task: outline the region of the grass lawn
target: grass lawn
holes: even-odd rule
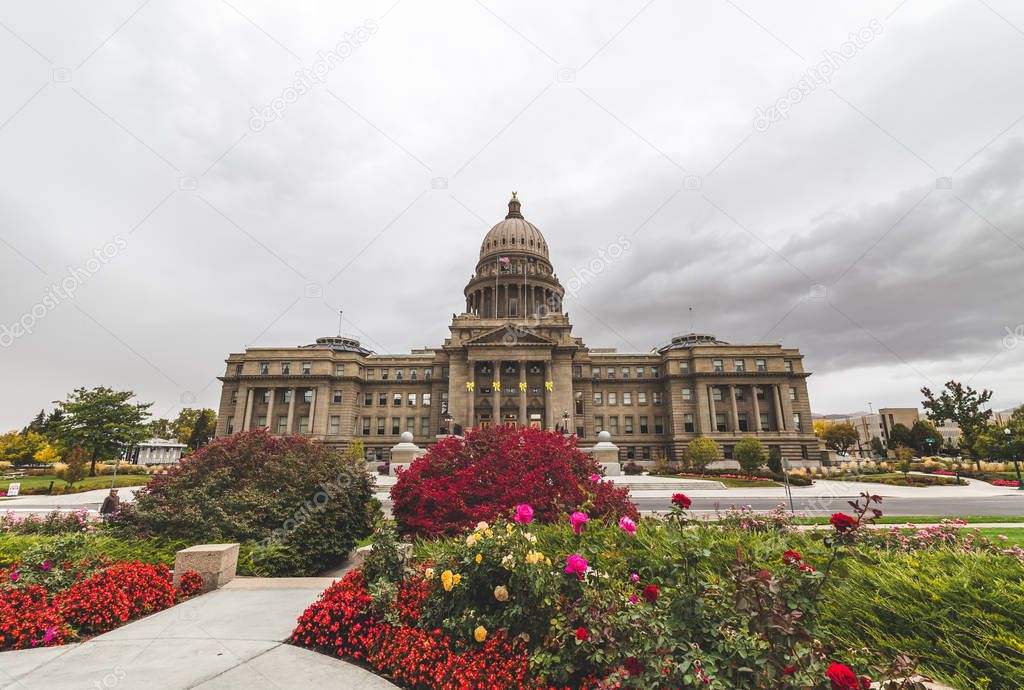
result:
[[[21,494],[45,492],[51,481],[54,482],[54,492],[73,493],[111,487],[112,475],[105,475],[85,478],[74,486],[73,490],[66,490],[66,483],[54,475],[42,475],[40,476],[30,476],[12,480],[0,480],[0,489],[6,490],[10,483],[21,483]],[[135,486],[147,483],[152,477],[147,474],[118,474],[112,486],[116,487]]]
[[[725,488],[768,488],[780,486],[782,485],[773,481],[762,481],[750,479],[745,479],[727,478],[710,475],[668,474],[664,475],[647,475],[654,477],[660,477],[668,479],[693,479],[715,481],[721,482]],[[635,487],[639,489],[643,487]]]
[[[912,474],[908,477],[901,472],[891,472],[871,475],[860,475],[838,476],[831,478],[843,481],[847,481],[906,486],[956,485],[956,477],[948,477],[941,475],[932,475]]]
[[[1007,536],[1008,540],[999,543],[1007,547],[1016,546],[1024,547],[1024,528],[1016,527],[1018,528],[980,528],[979,532],[990,539],[996,541],[999,535]]]
[[[1024,523],[1024,516],[989,516],[967,515],[933,516],[919,516],[884,516],[875,522],[878,524],[894,524],[901,525],[907,523],[912,523],[916,525],[935,524],[944,519],[961,519],[966,521],[970,524],[975,523]],[[794,524],[815,525],[821,525],[828,524],[830,518],[826,516],[810,516],[794,519]]]

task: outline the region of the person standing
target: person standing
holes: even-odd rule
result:
[[[100,511],[101,516],[104,521],[108,521],[118,512],[120,505],[120,500],[117,489],[111,489],[108,495],[104,500],[101,506]]]

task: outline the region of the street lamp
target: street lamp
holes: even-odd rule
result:
[[[1013,449],[1012,430],[1008,426],[1004,428],[1004,434],[1006,437],[1008,450],[1015,467],[1015,470],[1017,478],[1017,486],[1018,490],[1024,490],[1024,482],[1022,482],[1021,472],[1017,456]]]
[[[446,410],[442,415],[442,420],[445,425],[446,434],[451,435],[451,422],[453,418]]]
[[[562,434],[568,434],[568,426],[569,414],[567,410],[564,410],[562,416]]]

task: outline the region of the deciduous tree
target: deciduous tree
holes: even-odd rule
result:
[[[759,440],[751,436],[746,436],[739,441],[734,447],[733,454],[741,469],[749,474],[754,472],[761,468],[767,460],[767,453],[764,447]]]
[[[105,387],[87,389],[83,387],[72,392],[65,401],[55,401],[64,414],[59,424],[59,436],[66,446],[80,446],[90,457],[90,476],[94,476],[96,463],[101,459],[118,459],[126,450],[147,437],[149,433],[146,423],[152,403],[132,403],[133,391],[118,391]]]
[[[698,471],[703,471],[708,465],[717,460],[721,459],[722,455],[721,449],[718,443],[712,439],[707,437],[699,437],[690,441],[687,446],[686,455],[686,462],[689,467]]]
[[[927,387],[922,387],[921,392],[924,397],[922,405],[929,414],[930,418],[936,422],[952,421],[958,425],[962,435],[960,445],[962,451],[966,451],[969,456],[974,458],[976,465],[980,470],[980,460],[976,447],[979,437],[985,429],[992,415],[992,409],[985,406],[992,396],[992,391],[983,389],[979,391],[951,379],[945,385],[945,389],[937,396]]]
[[[849,424],[842,423],[832,425],[827,429],[822,437],[825,443],[826,447],[839,453],[844,455],[848,454],[850,449],[857,445],[859,441],[859,435],[855,428]]]

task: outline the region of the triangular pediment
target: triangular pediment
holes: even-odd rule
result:
[[[519,328],[513,325],[505,325],[480,334],[464,342],[465,346],[477,346],[484,345],[488,346],[499,345],[509,346],[514,345],[534,345],[555,346],[556,342],[532,332],[525,328]]]

